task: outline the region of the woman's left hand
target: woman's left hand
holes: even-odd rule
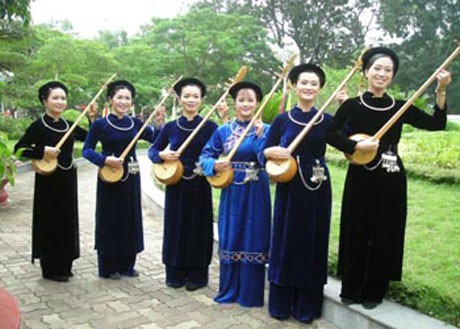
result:
[[[263,121],[261,119],[257,119],[256,121],[255,119],[254,125],[255,133],[257,137],[260,137],[263,131]]]
[[[438,73],[437,77],[438,83],[436,90],[440,91],[444,91],[451,81],[451,73],[446,70],[442,70]]]
[[[336,102],[340,105],[346,100],[350,97],[348,95],[346,91],[347,90],[342,89],[334,96]]]
[[[154,117],[154,124],[156,128],[158,128],[162,127],[165,123],[166,111],[166,107],[163,105],[154,110],[156,111]]]
[[[94,122],[96,118],[98,110],[97,108],[97,104],[96,103],[92,103],[89,107],[88,112],[88,117],[91,122]]]

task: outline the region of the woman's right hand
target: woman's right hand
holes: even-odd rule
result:
[[[216,161],[215,162],[213,168],[214,172],[218,173],[219,172],[223,172],[229,169],[230,167],[230,162],[226,161],[218,160]]]
[[[376,141],[372,139],[369,137],[358,142],[355,147],[355,150],[363,152],[371,152],[377,150],[378,146],[379,146],[379,142],[378,140]]]
[[[123,165],[123,159],[113,156],[107,156],[105,160],[105,164],[111,167],[116,168],[121,168]]]
[[[49,159],[56,159],[58,156],[60,152],[60,150],[54,147],[46,146],[45,145],[44,152],[44,157],[45,157]]]
[[[180,155],[177,151],[169,150],[166,150],[159,152],[159,156],[162,160],[167,161],[174,161],[179,159]]]
[[[289,159],[291,155],[288,149],[284,147],[278,146],[274,146],[268,148],[264,150],[264,154],[265,158],[269,159],[278,160],[282,160]]]

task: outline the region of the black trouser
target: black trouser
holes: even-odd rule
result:
[[[357,302],[374,302],[381,303],[388,289],[389,285],[389,281],[382,281],[362,282],[347,280],[342,280],[342,287],[340,297],[349,299],[353,300]]]

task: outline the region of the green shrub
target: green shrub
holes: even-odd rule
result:
[[[0,116],[0,131],[5,133],[9,139],[17,139],[21,138],[28,126],[32,123],[32,119],[28,118],[20,118],[16,119],[11,117]]]
[[[81,112],[77,110],[73,109],[67,109],[69,110],[65,110],[62,114],[62,118],[71,122],[75,122],[78,117],[80,116]],[[80,120],[78,124],[80,127],[86,130],[90,129],[89,128],[89,121],[86,115],[85,117]]]

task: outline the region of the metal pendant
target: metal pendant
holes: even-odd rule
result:
[[[382,163],[382,167],[384,170],[385,168],[388,173],[398,172],[401,170],[400,169],[397,163],[397,155],[390,150],[381,154]]]
[[[128,164],[128,173],[133,175],[138,174],[140,170],[139,163],[132,158]]]
[[[203,169],[199,162],[196,162],[195,164],[195,168],[193,169],[193,173],[196,175],[203,176]]]
[[[319,183],[324,181],[327,180],[327,176],[325,174],[325,168],[320,164],[319,160],[315,159],[316,163],[312,168],[312,176],[310,177],[310,181],[314,183]]]
[[[245,183],[251,181],[258,181],[259,179],[258,174],[259,170],[260,169],[256,168],[256,163],[254,162],[250,162],[247,164],[247,168],[245,168],[245,176],[244,181]]]

